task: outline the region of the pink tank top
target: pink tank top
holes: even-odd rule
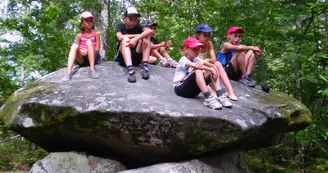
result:
[[[91,36],[87,36],[82,33],[81,33],[80,48],[81,49],[85,50],[87,49],[87,45],[86,44],[87,40],[90,40],[91,41],[94,48],[95,50],[96,46],[96,32],[93,32]]]

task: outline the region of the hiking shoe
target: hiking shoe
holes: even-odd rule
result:
[[[82,67],[78,65],[74,65],[76,66],[73,66],[72,71],[72,75],[73,75],[78,72],[78,70]]]
[[[223,94],[230,99],[234,101],[237,101],[238,99],[235,94],[228,95],[230,94],[227,93]]]
[[[159,64],[163,67],[167,67],[171,64],[169,62],[166,58],[162,58],[164,59],[160,60]]]
[[[99,78],[99,76],[100,76],[98,72],[94,69],[95,70],[89,70],[89,72],[90,76],[94,79]]]
[[[149,76],[149,71],[148,66],[142,65],[140,67],[140,71],[142,78],[146,80],[149,79],[150,75]]]
[[[219,102],[216,98],[215,96],[210,96],[209,98],[205,99],[204,105],[213,109],[217,110],[222,109],[222,106],[220,102],[219,104]]]
[[[170,59],[169,62],[171,68],[176,68],[177,64],[177,63],[174,59]]]
[[[246,78],[248,79],[251,84],[251,85],[255,87],[256,85],[256,81],[252,79],[252,76],[251,75],[247,75]]]
[[[128,73],[128,77],[127,78],[128,82],[133,83],[137,82],[136,81],[135,72],[134,70],[129,70]]]
[[[250,87],[254,87],[255,86],[253,82],[252,84],[251,80],[250,82],[246,76],[242,76],[239,80],[239,82],[240,82],[245,85]]]
[[[73,74],[71,71],[70,73],[66,73],[64,77],[62,79],[63,83],[64,82],[68,81],[72,78]]]
[[[218,97],[215,98],[221,103],[223,107],[231,108],[233,106],[231,102],[229,101],[228,97],[224,94]]]

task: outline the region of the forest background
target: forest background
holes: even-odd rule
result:
[[[192,36],[197,25],[201,23],[206,23],[215,31],[211,37],[216,49],[226,40],[226,30],[230,27],[235,25],[245,29],[241,44],[259,46],[263,51],[263,55],[257,59],[254,76],[257,81],[261,82],[265,80],[272,90],[280,91],[298,99],[308,107],[313,115],[313,124],[303,130],[282,135],[278,145],[263,149],[248,151],[246,155],[250,169],[256,172],[328,172],[328,82],[328,3],[324,0],[176,0],[42,0],[4,0],[0,4],[0,105],[4,104],[6,100],[15,90],[34,81],[42,76],[66,66],[69,49],[79,30],[79,14],[86,10],[92,12],[96,17],[96,29],[102,33],[102,54],[105,60],[109,61],[113,60],[116,49],[115,25],[122,22],[123,13],[126,7],[134,5],[142,16],[141,24],[149,19],[158,23],[156,38],[161,41],[173,40],[173,47],[168,51],[177,61],[181,56],[180,49],[185,38]],[[6,171],[27,170],[35,162],[48,153],[11,131],[0,120],[0,170]]]

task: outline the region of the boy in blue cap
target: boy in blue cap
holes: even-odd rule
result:
[[[167,48],[172,46],[172,42],[173,41],[169,40],[166,42],[159,42],[156,38],[155,40],[154,36],[156,33],[157,28],[157,24],[156,22],[148,21],[145,23],[145,27],[150,29],[154,31],[153,32],[151,35],[151,40],[152,44],[151,49],[151,55],[148,62],[151,64],[156,64],[156,60],[159,59],[160,61],[160,65],[164,67],[170,67],[175,68],[177,64],[177,62],[173,59],[171,57],[168,53],[167,50]]]
[[[219,76],[223,82],[226,87],[227,91],[226,93],[222,90],[218,79],[218,89],[216,92],[217,98],[223,106],[228,107],[229,107],[233,104],[226,98],[229,98],[235,101],[239,99],[235,96],[235,95],[229,79],[223,67],[220,62],[217,61],[216,54],[215,56],[214,46],[210,38],[211,35],[213,31],[207,24],[199,24],[196,29],[195,31],[196,35],[196,37],[199,41],[201,43],[205,46],[201,47],[199,53],[198,58],[202,59],[214,65],[215,65],[219,72]],[[208,90],[211,90],[210,86]]]

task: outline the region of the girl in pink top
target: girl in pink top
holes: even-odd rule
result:
[[[83,31],[77,35],[76,38],[76,42],[72,45],[68,58],[68,63],[67,72],[63,79],[61,80],[66,81],[67,81],[71,79],[75,70],[72,70],[74,62],[74,61],[80,66],[90,66],[89,73],[90,74],[92,78],[97,78],[99,77],[99,73],[97,72],[95,68],[95,64],[97,63],[100,58],[99,49],[100,51],[100,33],[95,31],[94,29],[93,16],[90,12],[83,12],[81,15],[80,29]]]

